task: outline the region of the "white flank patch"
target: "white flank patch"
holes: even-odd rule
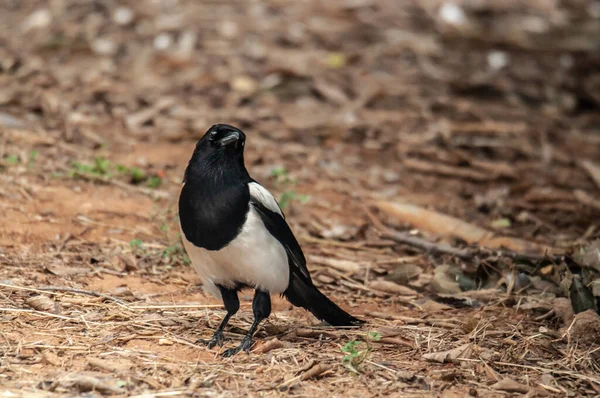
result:
[[[271,193],[265,188],[256,182],[253,182],[249,184],[250,195],[268,209],[279,214],[283,216],[280,208],[277,202]]]
[[[184,246],[194,268],[203,282],[205,290],[215,296],[220,298],[220,291],[215,285],[217,284],[233,288],[236,282],[241,282],[268,292],[278,294],[282,293],[287,289],[289,282],[289,269],[287,253],[282,245],[269,233],[261,219],[254,209],[250,206],[246,221],[240,233],[230,244],[218,251],[211,251],[197,247],[187,240],[182,231],[182,238]],[[269,195],[268,191],[261,187]]]

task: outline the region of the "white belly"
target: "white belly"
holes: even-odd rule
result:
[[[192,265],[203,282],[206,291],[220,298],[220,291],[215,285],[221,285],[232,288],[236,283],[243,283],[271,293],[281,294],[287,289],[289,281],[289,269],[287,253],[281,244],[269,233],[261,219],[251,205],[250,210],[243,228],[239,235],[225,247],[218,251],[211,251],[195,246],[182,235],[184,246]]]

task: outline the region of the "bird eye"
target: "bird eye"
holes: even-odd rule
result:
[[[212,130],[214,131],[210,131],[212,132],[210,133],[212,137],[215,137],[217,134],[217,130]]]

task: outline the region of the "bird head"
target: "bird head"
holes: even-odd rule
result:
[[[215,150],[242,151],[245,144],[245,134],[239,129],[230,125],[224,124],[217,124],[209,128],[199,143],[203,141],[207,141],[207,146]]]
[[[233,172],[234,169],[239,169],[246,173],[244,165],[243,155],[246,137],[244,133],[239,129],[233,126],[226,124],[215,124],[209,128],[201,139],[197,143],[186,174],[191,173],[196,170],[198,174],[203,174],[220,170],[228,169]]]

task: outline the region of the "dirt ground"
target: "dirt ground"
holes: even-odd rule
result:
[[[600,114],[593,67],[584,73],[582,53],[528,52],[508,46],[446,39],[430,9],[417,2],[377,1],[123,1],[0,1],[0,395],[5,396],[258,396],[367,397],[390,396],[598,396],[600,392],[600,329],[597,315],[600,261],[585,259],[600,235]],[[273,314],[258,332],[253,352],[225,359],[194,341],[209,337],[224,315],[220,302],[204,294],[179,242],[175,204],[183,172],[197,139],[215,122],[239,125],[247,133],[246,162],[251,174],[280,197],[288,219],[306,254],[315,283],[344,308],[369,322],[363,328],[343,330],[322,327],[311,315],[275,297]],[[244,292],[241,310],[228,328],[226,349],[240,340],[251,322],[251,292]]]

